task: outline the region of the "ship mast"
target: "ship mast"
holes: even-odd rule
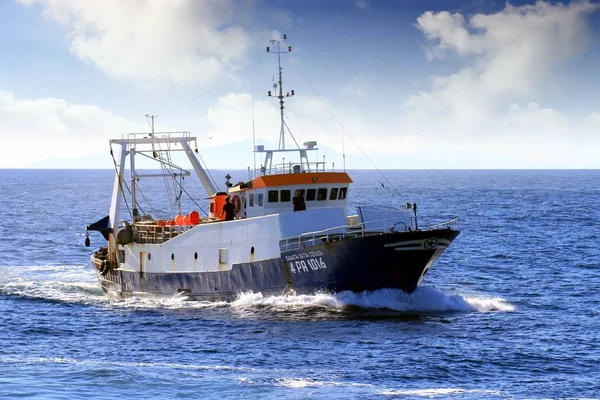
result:
[[[281,39],[276,39],[270,40],[271,46],[266,47],[266,52],[277,54],[278,62],[278,81],[273,84],[274,91],[268,90],[268,96],[277,98],[279,103],[281,125],[279,143],[278,149],[265,149],[263,145],[255,145],[254,153],[265,153],[265,158],[260,170],[262,174],[271,174],[273,166],[273,157],[275,153],[299,152],[299,159],[298,164],[293,166],[293,170],[299,172],[311,172],[311,166],[306,152],[318,150],[316,141],[309,141],[304,143],[304,148],[300,147],[285,121],[284,115],[285,103],[285,98],[295,96],[295,91],[284,92],[283,85],[281,59],[282,54],[290,53],[292,49],[290,45],[282,50],[281,42],[287,40],[287,35],[283,34]],[[289,133],[297,148],[293,149],[286,149],[285,144],[285,134],[286,128]],[[284,163],[280,166],[282,171],[288,168],[292,171],[292,164],[290,161],[289,166],[285,166],[285,158],[283,158]],[[318,161],[315,165],[319,165]],[[277,164],[275,168],[277,172]]]
[[[278,62],[278,83],[273,83],[273,88],[275,92],[275,97],[279,100],[280,108],[280,115],[281,123],[279,143],[279,150],[285,150],[285,132],[284,109],[285,97],[290,97],[295,95],[295,91],[293,90],[284,94],[283,89],[281,58],[281,54],[286,54],[292,51],[292,47],[288,45],[287,50],[281,50],[281,42],[287,40],[287,35],[283,33],[283,40],[275,39],[269,40],[274,48],[273,51],[270,46],[266,48],[266,52],[277,54]],[[273,97],[271,91],[268,91],[268,96]]]

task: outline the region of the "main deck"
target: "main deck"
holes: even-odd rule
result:
[[[346,217],[347,224],[298,234],[280,239],[280,250],[285,251],[300,248],[307,248],[319,243],[335,241],[350,238],[362,237],[392,232],[412,231],[416,230],[414,217],[409,217],[407,223],[396,218],[391,218],[378,220],[360,221],[360,214]],[[133,224],[133,242],[141,244],[162,244],[202,225],[220,223],[218,219],[206,219],[195,225],[183,225],[165,224],[165,221],[141,221]],[[440,229],[459,229],[459,222],[457,217],[438,224],[425,227],[419,229],[425,231]],[[227,223],[236,223],[235,219]]]

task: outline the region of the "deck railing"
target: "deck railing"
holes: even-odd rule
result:
[[[412,217],[409,226],[396,218],[376,220],[350,225],[344,225],[311,232],[304,233],[296,236],[284,238],[279,241],[281,251],[310,247],[325,242],[335,241],[348,238],[355,238],[376,235],[391,232],[413,231],[415,225]],[[161,244],[181,234],[194,227],[194,225],[186,226],[159,226],[152,221],[147,223],[139,223],[135,224],[134,235],[134,242],[144,244]],[[417,230],[424,231],[442,229],[459,229],[459,221],[457,217],[453,217],[448,220],[443,222],[425,227],[421,227]],[[218,222],[216,221],[205,221],[201,223]]]
[[[169,240],[194,227],[194,225],[186,226],[160,226],[156,224],[135,224],[134,235],[134,242],[144,244],[161,244]]]
[[[256,177],[266,175],[288,174],[297,173],[308,172],[308,167],[312,173],[319,172],[326,172],[324,171],[333,172],[334,170],[334,164],[331,165],[331,168],[326,168],[326,162],[320,161],[310,161],[309,163],[305,162],[301,164],[300,162],[290,162],[273,164],[271,168],[254,169],[254,176]],[[297,165],[300,169],[296,171],[293,169]],[[301,168],[305,168],[304,170]]]
[[[304,233],[298,236],[284,238],[280,240],[280,250],[283,251],[309,247],[326,242],[337,241],[343,239],[377,235],[390,232],[410,231],[413,229],[397,219],[387,219],[385,220],[370,221],[350,226],[349,225],[334,227],[319,231]],[[418,229],[420,231],[425,231],[443,229],[459,229],[459,223],[458,217],[454,217],[447,221]],[[374,224],[380,225],[375,228],[368,229],[366,225],[372,225]]]

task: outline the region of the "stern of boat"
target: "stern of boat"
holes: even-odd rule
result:
[[[102,247],[91,256],[91,261],[97,276],[98,281],[105,293],[114,297],[120,297],[122,292],[122,282],[120,272],[117,268],[116,262],[109,260],[107,248]]]

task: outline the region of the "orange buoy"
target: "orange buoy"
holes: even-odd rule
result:
[[[175,217],[174,221],[176,226],[177,225],[179,226],[183,225],[183,216],[180,214],[179,214]]]
[[[166,225],[166,221],[164,220],[158,220],[157,223],[158,226],[161,227]]]
[[[167,220],[165,224],[168,226],[172,226],[175,225],[175,221],[171,220]]]
[[[194,210],[188,214],[190,223],[193,225],[195,225],[199,224],[200,220],[200,217],[198,211]]]
[[[191,216],[187,215],[183,217],[183,225],[191,225],[190,221],[190,217]]]

